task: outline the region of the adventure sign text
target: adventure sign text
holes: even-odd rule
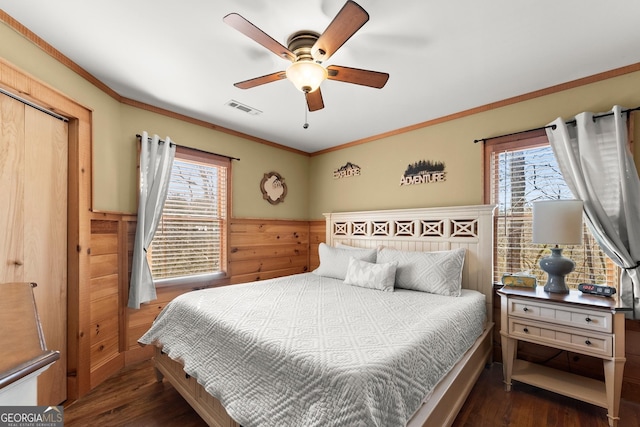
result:
[[[409,185],[442,182],[446,180],[445,164],[442,162],[433,162],[429,160],[422,160],[409,165],[401,178],[400,185]]]

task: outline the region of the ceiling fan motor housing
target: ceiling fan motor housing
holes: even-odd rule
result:
[[[288,39],[287,42],[288,49],[296,55],[296,61],[305,60],[313,61],[314,59],[310,51],[320,36],[320,34],[309,30],[304,30],[293,33]]]

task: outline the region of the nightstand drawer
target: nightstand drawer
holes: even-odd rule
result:
[[[513,338],[534,342],[545,345],[571,351],[601,356],[613,356],[613,340],[612,336],[596,334],[592,335],[581,334],[579,330],[574,330],[567,328],[555,328],[553,324],[548,324],[522,321],[521,319],[509,319],[509,333]]]
[[[577,327],[586,330],[607,333],[612,333],[612,314],[609,312],[576,308],[570,306],[550,303],[537,303],[526,299],[510,298],[508,309],[509,315],[573,327]]]
[[[529,324],[519,323],[521,322],[511,320],[510,323],[510,329],[509,327],[510,334],[526,337],[541,337],[541,328],[533,326]]]
[[[577,335],[575,334],[571,336],[572,344],[577,346],[587,351],[592,352],[599,353],[608,356],[612,356],[612,351],[613,339],[611,336],[607,337],[598,337]]]

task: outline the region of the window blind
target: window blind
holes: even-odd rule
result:
[[[173,164],[171,180],[166,201],[163,210],[163,214],[148,255],[154,279],[164,279],[206,274],[222,273],[225,268],[225,232],[227,217],[227,180],[228,168],[224,162],[203,162],[194,160],[192,156],[181,156],[177,154]]]
[[[493,146],[490,156],[490,202],[498,206],[495,235],[496,245],[495,264],[494,268],[495,280],[499,281],[504,273],[528,272],[537,277],[539,285],[546,283],[546,273],[539,268],[540,259],[550,255],[549,245],[532,244],[532,205],[534,201],[557,199],[574,199],[562,176],[551,147],[547,145],[530,148],[521,143],[506,149]],[[567,286],[574,288],[580,283],[594,283],[618,286],[618,269],[601,250],[585,224],[583,224],[583,245],[563,246],[563,255],[572,259],[576,265],[574,272],[566,276]]]

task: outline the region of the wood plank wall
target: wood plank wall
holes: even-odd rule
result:
[[[242,219],[235,219],[230,222],[229,238],[230,242],[229,257],[229,272],[231,283],[242,283],[302,273],[309,271],[309,221]]]
[[[92,215],[91,224],[90,253],[89,259],[90,267],[90,303],[89,312],[90,326],[88,330],[90,346],[89,380],[90,388],[95,387],[111,375],[114,370],[120,369],[123,365],[122,347],[120,338],[123,332],[124,322],[122,306],[122,290],[125,285],[124,280],[120,272],[124,264],[120,255],[124,249],[126,235],[122,227],[124,223],[119,215],[101,215]]]
[[[153,348],[139,346],[137,340],[148,328],[167,303],[182,293],[204,287],[165,287],[157,289],[157,300],[143,305],[137,310],[127,308],[128,290],[136,226],[136,216],[93,212],[91,222],[91,300],[89,309],[91,320],[91,389],[113,373],[124,366],[152,357]],[[318,266],[317,243],[320,239],[324,240],[324,221],[318,221],[311,227],[309,221],[280,220],[233,219],[229,225],[229,278],[214,284],[218,286],[262,280],[309,271]],[[317,242],[310,248],[310,241]]]
[[[309,221],[309,231],[310,235],[309,239],[310,247],[310,257],[309,268],[311,272],[319,266],[319,259],[318,248],[319,244],[326,241],[325,220],[317,220],[315,221]]]
[[[627,320],[625,326],[625,339],[626,361],[623,382],[623,389],[622,396],[627,399],[640,403],[640,320]]]

